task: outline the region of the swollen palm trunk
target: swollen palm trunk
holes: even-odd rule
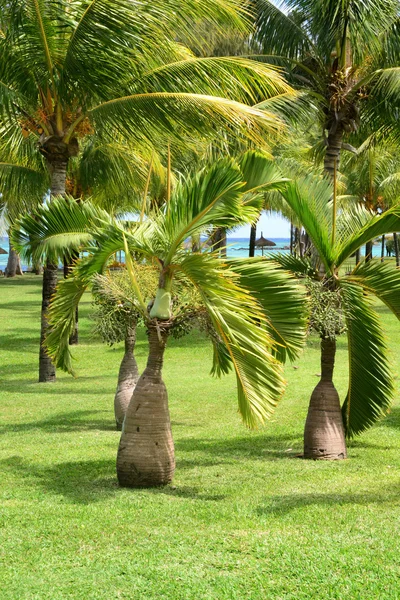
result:
[[[149,343],[149,354],[146,368],[138,381],[126,413],[117,456],[117,474],[120,485],[127,487],[147,487],[166,485],[172,480],[175,468],[174,447],[169,416],[167,391],[162,378],[163,357],[168,334],[166,329],[150,326],[148,331]]]
[[[136,328],[133,326],[128,328],[125,338],[125,352],[120,366],[118,380],[117,388],[114,400],[114,408],[117,430],[121,431],[127,409],[139,377],[138,367],[134,355],[134,350],[136,339]]]
[[[332,380],[336,349],[336,341],[324,337],[321,341],[321,378],[311,396],[304,433],[304,458],[337,460],[346,458],[347,454],[342,416],[339,397]]]

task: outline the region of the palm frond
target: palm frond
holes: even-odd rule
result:
[[[366,293],[375,295],[383,302],[387,305],[390,310],[400,319],[400,271],[394,268],[393,264],[371,261],[367,261],[359,264],[347,277],[347,281],[353,282],[361,285]]]
[[[216,226],[228,227],[239,224],[243,211],[241,200],[242,196],[243,180],[242,174],[239,168],[232,159],[222,159],[208,169],[204,169],[195,176],[177,187],[166,210],[166,215],[162,217],[163,228],[171,241],[171,247],[168,254],[171,258],[178,247],[188,238],[204,231],[207,227]]]
[[[325,179],[319,179],[314,176],[308,176],[294,181],[289,182],[281,192],[283,198],[295,215],[297,219],[303,226],[317,250],[321,260],[329,272],[332,264],[332,251],[330,238],[332,223],[332,210],[330,206],[330,201],[332,193],[332,186],[330,182]]]
[[[343,417],[347,436],[352,437],[372,426],[388,409],[393,398],[394,390],[394,385],[391,367],[388,360],[388,350],[385,338],[381,328],[378,314],[374,311],[368,298],[364,297],[363,288],[355,283],[342,280],[340,284],[347,327],[349,362],[349,386],[348,393],[342,408]]]
[[[66,197],[64,198],[55,198],[51,203],[38,207],[32,214],[28,214],[20,218],[13,227],[12,242],[15,249],[28,260],[33,259],[34,261],[45,260],[71,259],[81,246],[87,244],[93,240],[95,225],[99,221],[106,222],[110,220],[108,214],[88,203],[78,204],[73,198]]]
[[[297,277],[309,277],[313,279],[319,275],[316,271],[309,258],[301,258],[290,254],[286,254],[276,253],[271,261],[280,265],[280,267],[291,273]]]
[[[287,358],[293,360],[298,357],[305,343],[306,337],[307,315],[307,308],[306,289],[301,286],[286,272],[273,262],[262,259],[239,259],[227,261],[229,266],[235,273],[240,274],[240,285],[249,290],[262,307],[267,318],[267,331],[275,343],[274,354],[280,362],[285,362]]]
[[[295,95],[288,83],[284,80],[279,69],[271,65],[266,65],[251,59],[253,57],[209,57],[199,58],[193,57],[185,60],[161,66],[145,74],[134,82],[133,93],[140,93],[144,91],[148,93],[163,92],[178,93],[185,89],[186,93],[203,94],[227,98],[248,104],[252,104],[273,96],[285,94],[287,98]]]
[[[256,34],[255,38],[257,43],[261,45],[263,53],[267,54],[271,53],[286,56],[290,58],[300,58],[306,53],[310,53],[317,54],[313,51],[314,45],[303,24],[297,21],[295,15],[288,14],[287,11],[282,10],[284,7],[283,3],[274,3],[269,0],[256,0],[256,20],[255,24]]]
[[[48,319],[50,327],[50,332],[47,336],[44,343],[48,353],[56,367],[74,375],[74,371],[72,365],[72,356],[69,344],[69,339],[75,325],[76,310],[84,292],[90,284],[90,280],[80,274],[79,268],[75,267],[71,275],[66,279],[62,280],[58,283],[56,293],[51,303],[48,315]],[[78,266],[82,263],[78,262]]]
[[[219,127],[228,130],[233,127],[236,134],[239,130],[248,138],[262,146],[266,143],[263,138],[266,134],[275,135],[282,131],[283,125],[275,116],[234,101],[207,95],[179,93],[163,93],[139,94],[109,101],[99,105],[88,112],[90,119],[101,128],[104,121],[132,141],[152,143],[158,148],[161,144],[165,146],[165,139],[169,139],[178,145],[193,145],[193,136],[212,139],[218,137],[217,132]]]
[[[246,290],[236,283],[234,274],[225,268],[223,262],[208,254],[194,254],[186,256],[179,266],[197,288],[210,317],[221,344],[225,347],[224,352],[218,351],[218,347],[214,346],[217,363],[213,365],[216,372],[226,372],[228,355],[236,374],[237,379],[239,410],[244,422],[250,427],[256,426],[257,422],[264,422],[272,412],[284,390],[284,382],[280,366],[270,351],[273,345],[273,341],[264,327],[265,319],[261,306]]]
[[[380,215],[372,215],[367,223],[360,228],[358,216],[363,213],[351,212],[356,217],[352,220],[349,220],[348,228],[352,225],[354,228],[352,234],[349,234],[346,240],[339,242],[335,249],[335,255],[334,260],[336,265],[339,266],[359,248],[371,240],[384,234],[400,231],[400,206],[397,205]]]

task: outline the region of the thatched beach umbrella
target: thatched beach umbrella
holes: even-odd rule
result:
[[[0,247],[0,255],[4,255],[9,253],[4,249]]]
[[[261,247],[262,251],[262,257],[264,254],[264,248],[267,247],[272,247],[277,245],[272,241],[265,238],[264,239],[263,235],[261,231],[261,236],[255,243],[255,247]]]

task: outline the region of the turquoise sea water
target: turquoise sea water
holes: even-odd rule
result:
[[[230,257],[247,257],[248,255],[249,242],[248,238],[235,238],[228,238],[227,255]],[[268,238],[275,242],[276,246],[272,248],[264,249],[264,255],[268,255],[272,256],[276,252],[281,252],[286,253],[285,246],[289,246],[290,242],[289,238]],[[0,255],[0,269],[4,271],[5,267],[6,267],[8,255]],[[381,252],[381,248],[380,244],[375,244],[373,247],[373,256],[379,257]],[[0,246],[8,251],[8,239],[0,236]],[[256,249],[256,256],[261,256],[262,253],[261,249]],[[25,271],[29,267],[25,264],[21,265]]]

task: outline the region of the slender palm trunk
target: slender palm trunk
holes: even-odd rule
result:
[[[381,240],[381,262],[384,262],[385,252],[385,236],[383,233]]]
[[[223,228],[218,227],[214,231],[212,235],[212,241],[214,249],[219,251],[220,256],[226,256],[226,242],[227,244],[226,235],[226,230]]]
[[[399,267],[400,265],[400,255],[399,246],[398,235],[395,231],[393,234],[394,245],[395,257],[396,263],[396,267]]]
[[[75,312],[74,328],[69,338],[69,345],[78,345],[79,339],[79,310],[77,305]],[[69,262],[64,259],[63,271],[64,269],[64,278],[68,277],[72,270],[75,262]],[[73,257],[75,261],[75,259],[79,258],[79,252]]]
[[[366,262],[368,262],[372,260],[373,245],[373,241],[370,241],[366,243],[365,250],[365,258]]]
[[[23,275],[21,265],[20,258],[17,252],[12,248],[11,241],[9,241],[9,252],[7,264],[5,271],[6,277],[14,277],[17,275]],[[11,232],[8,232],[9,237]]]
[[[324,160],[324,170],[326,174],[333,178],[335,171],[335,161],[336,163],[336,168],[339,168],[340,156],[343,140],[343,129],[339,123],[335,131],[328,134],[327,145]]]
[[[336,350],[336,341],[326,338],[321,338],[321,378],[311,396],[304,433],[304,458],[337,460],[346,458],[347,454],[343,422],[339,398],[333,383],[333,374]]]
[[[56,291],[57,279],[57,264],[48,261],[44,267],[43,276],[42,299],[41,322],[40,348],[39,359],[39,382],[54,382],[56,378],[55,368],[43,345],[49,326],[47,318],[48,310],[51,298]],[[51,186],[50,191],[52,197],[58,195],[65,195],[65,188],[67,164],[67,160],[63,161],[59,160],[52,161],[48,156],[48,164],[51,176]]]
[[[167,484],[172,480],[175,468],[174,447],[169,416],[167,391],[162,376],[163,357],[167,340],[168,330],[161,327],[157,330],[153,325],[148,329],[149,345],[149,354],[146,368],[138,381],[126,413],[117,456],[117,474],[120,485],[127,487],[148,487],[159,486]]]
[[[117,430],[121,431],[127,409],[139,377],[138,367],[134,355],[134,350],[136,339],[136,325],[133,324],[127,328],[125,339],[125,352],[120,366],[118,380],[117,388],[114,400],[114,410]]]
[[[257,225],[255,225],[257,224],[251,225],[250,233],[249,246],[249,257],[255,257],[255,253],[256,231]]]
[[[355,254],[356,265],[360,263],[361,257],[361,252],[360,248],[358,249],[357,250]]]

